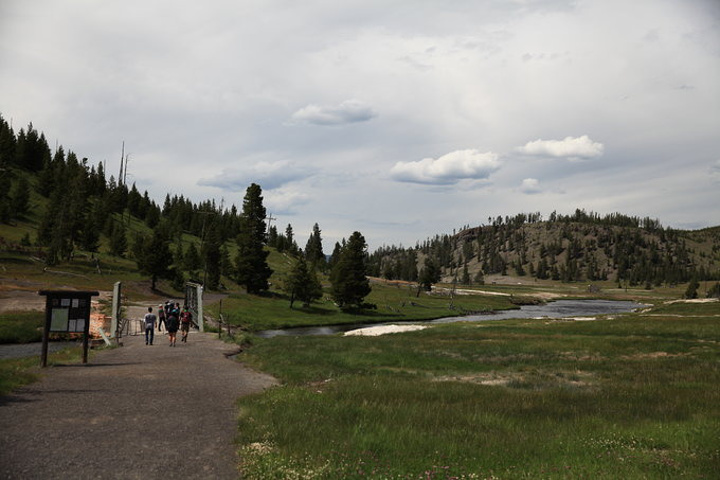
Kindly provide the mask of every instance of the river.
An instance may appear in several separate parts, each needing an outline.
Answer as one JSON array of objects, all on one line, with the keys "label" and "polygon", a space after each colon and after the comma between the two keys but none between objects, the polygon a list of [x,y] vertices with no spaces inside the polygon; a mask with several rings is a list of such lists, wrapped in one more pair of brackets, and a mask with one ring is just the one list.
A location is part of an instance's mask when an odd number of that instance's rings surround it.
[{"label": "river", "polygon": [[[514,318],[555,318],[586,317],[625,313],[649,306],[629,301],[593,300],[571,300],[554,301],[539,305],[526,305],[517,309],[501,311],[485,314],[449,317],[426,321],[390,322],[394,324],[410,323],[415,324],[432,324],[468,321],[477,321],[498,320]],[[380,323],[376,324],[355,324],[313,327],[302,327],[274,330],[257,331],[256,335],[263,338],[269,338],[280,336],[331,335],[365,327],[387,325],[391,323]]]}]

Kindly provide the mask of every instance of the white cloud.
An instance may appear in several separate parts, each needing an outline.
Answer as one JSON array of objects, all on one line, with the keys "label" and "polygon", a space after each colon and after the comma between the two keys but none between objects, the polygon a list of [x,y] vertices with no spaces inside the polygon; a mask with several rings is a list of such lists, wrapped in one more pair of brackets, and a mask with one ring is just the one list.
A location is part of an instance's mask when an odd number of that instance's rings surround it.
[{"label": "white cloud", "polygon": [[500,165],[497,154],[490,152],[482,153],[475,149],[455,150],[436,159],[428,158],[413,162],[397,162],[390,172],[393,179],[403,182],[442,185],[451,185],[466,179],[486,179],[495,171],[499,169]]},{"label": "white cloud", "polygon": [[522,193],[529,194],[536,194],[542,191],[538,180],[533,178],[525,178],[522,182],[520,189]]},{"label": "white cloud", "polygon": [[298,213],[300,209],[298,207],[308,204],[311,200],[310,196],[304,193],[285,189],[280,189],[264,193],[264,200],[268,213],[284,216],[288,215],[292,216]]},{"label": "white cloud", "polygon": [[544,140],[540,139],[526,143],[523,147],[520,147],[516,150],[527,155],[574,159],[581,158],[587,159],[600,157],[604,151],[604,144],[592,140],[586,135],[579,137],[567,137],[563,140]]},{"label": "white cloud", "polygon": [[295,121],[317,125],[339,125],[369,121],[378,115],[370,108],[370,107],[356,100],[348,100],[337,106],[326,106],[311,104],[304,107],[294,113],[292,117]]}]

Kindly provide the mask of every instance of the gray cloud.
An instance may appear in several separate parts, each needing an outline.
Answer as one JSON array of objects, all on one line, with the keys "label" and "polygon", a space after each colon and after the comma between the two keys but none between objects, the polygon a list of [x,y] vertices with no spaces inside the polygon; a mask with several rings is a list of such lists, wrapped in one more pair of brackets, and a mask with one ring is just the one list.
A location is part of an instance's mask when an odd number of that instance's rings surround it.
[{"label": "gray cloud", "polygon": [[716,182],[720,183],[720,160],[717,160],[711,165],[710,170],[710,175],[712,179]]},{"label": "gray cloud", "polygon": [[279,161],[277,162],[259,162],[247,168],[229,168],[225,169],[215,176],[207,178],[202,178],[197,181],[197,185],[215,187],[230,192],[244,192],[250,183],[258,183],[265,191],[278,189],[284,185],[307,178],[314,173],[313,169],[301,167],[289,162]]},{"label": "gray cloud", "polygon": [[304,107],[297,111],[292,115],[292,119],[298,122],[319,125],[341,125],[368,121],[378,116],[371,108],[356,100],[347,100],[336,106],[327,106],[311,104]]}]

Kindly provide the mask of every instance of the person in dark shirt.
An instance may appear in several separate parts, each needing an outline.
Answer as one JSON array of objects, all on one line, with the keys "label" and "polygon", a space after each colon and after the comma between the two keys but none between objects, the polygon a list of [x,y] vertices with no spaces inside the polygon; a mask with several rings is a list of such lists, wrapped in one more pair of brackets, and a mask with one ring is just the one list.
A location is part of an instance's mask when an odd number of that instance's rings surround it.
[{"label": "person in dark shirt", "polygon": [[169,339],[169,344],[172,348],[176,343],[176,336],[179,326],[179,321],[177,313],[173,308],[168,314],[166,320],[166,327]]},{"label": "person in dark shirt", "polygon": [[162,304],[160,304],[158,310],[158,332],[162,332],[162,328],[165,323],[165,311]]}]

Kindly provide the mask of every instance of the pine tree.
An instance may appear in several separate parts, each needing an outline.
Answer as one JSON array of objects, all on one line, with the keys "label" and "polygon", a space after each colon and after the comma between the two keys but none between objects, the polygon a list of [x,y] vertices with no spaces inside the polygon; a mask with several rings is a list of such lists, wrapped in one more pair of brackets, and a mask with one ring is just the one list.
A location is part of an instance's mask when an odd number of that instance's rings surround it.
[{"label": "pine tree", "polygon": [[278,245],[278,238],[279,238],[276,226],[273,225],[268,228],[268,238],[267,242],[268,246],[275,248],[279,250]]},{"label": "pine tree", "polygon": [[169,238],[163,228],[154,229],[152,236],[145,236],[138,239],[138,246],[134,249],[136,257],[135,260],[141,273],[151,276],[151,287],[154,291],[156,287],[156,283],[159,278],[173,279],[177,279],[178,274],[183,275],[178,269],[170,269],[173,261]]},{"label": "pine tree", "polygon": [[427,257],[425,260],[425,265],[421,270],[419,276],[419,281],[420,285],[424,290],[429,291],[432,289],[432,285],[440,280],[441,273],[439,268],[432,257]]},{"label": "pine tree", "polygon": [[0,168],[8,168],[14,163],[16,156],[17,141],[13,129],[0,115]]},{"label": "pine tree", "polygon": [[294,239],[294,235],[292,225],[288,224],[285,231],[285,241],[284,250],[288,251],[292,255],[299,255],[299,248],[297,244]]},{"label": "pine tree", "polygon": [[153,229],[157,226],[160,221],[160,209],[154,203],[147,209],[144,220],[146,224],[149,228]]},{"label": "pine tree", "polygon": [[132,215],[138,218],[144,218],[143,203],[143,199],[137,188],[134,182],[128,194],[127,203],[127,207],[131,215]]},{"label": "pine tree", "polygon": [[700,285],[696,277],[693,277],[689,283],[687,288],[684,294],[684,298],[689,299],[694,299],[698,298],[698,289]]},{"label": "pine tree", "polygon": [[266,210],[262,203],[262,191],[260,186],[254,183],[247,189],[243,204],[243,213],[241,219],[241,231],[236,240],[238,247],[238,251],[235,262],[236,272],[235,278],[238,284],[244,285],[249,293],[257,294],[269,289],[269,281],[272,271],[266,262],[269,252],[264,249],[266,228]]},{"label": "pine tree", "polygon": [[469,276],[468,265],[466,261],[463,266],[463,270],[461,280],[460,280],[463,285],[468,285],[471,283],[470,274]]},{"label": "pine tree", "polygon": [[2,158],[0,158],[0,222],[6,223],[11,220],[12,214],[11,198],[8,194],[11,184],[9,168]]},{"label": "pine tree", "polygon": [[79,242],[82,249],[91,252],[97,252],[100,244],[100,211],[99,202],[95,202],[87,211],[79,237]]},{"label": "pine tree", "polygon": [[30,206],[30,185],[25,175],[22,175],[16,183],[10,197],[10,203],[12,210],[12,216],[16,218],[22,218],[29,212]]},{"label": "pine tree", "polygon": [[227,245],[223,243],[220,249],[220,267],[221,275],[230,276],[233,270],[233,265],[230,257],[230,253]]},{"label": "pine tree", "polygon": [[171,285],[174,290],[179,291],[183,291],[185,283],[185,276],[182,271],[178,268],[170,268],[169,271],[169,275],[172,279]]},{"label": "pine tree", "polygon": [[173,264],[181,271],[184,266],[184,260],[185,254],[183,250],[181,237],[178,237],[174,251],[170,251],[173,255]]},{"label": "pine tree", "polygon": [[48,247],[47,263],[52,265],[62,258],[69,259],[73,250],[74,228],[74,224],[65,193],[64,189],[56,189],[53,193],[48,203],[45,213],[40,222],[38,229],[38,242]]},{"label": "pine tree", "polygon": [[305,252],[305,257],[308,263],[312,265],[316,268],[324,269],[325,265],[325,256],[323,252],[322,241],[320,233],[321,233],[320,229],[317,223],[314,223],[312,234],[311,234],[306,245]]},{"label": "pine tree", "polygon": [[295,300],[301,301],[304,306],[309,306],[313,301],[322,297],[322,287],[314,271],[308,268],[307,261],[301,256],[297,258],[283,288],[290,297],[290,308],[292,308]]},{"label": "pine tree", "polygon": [[44,134],[38,134],[31,122],[27,128],[27,133],[21,129],[17,137],[16,160],[16,164],[23,169],[35,172],[41,170],[45,161],[50,157],[51,153],[46,140]]},{"label": "pine tree", "polygon": [[[338,242],[336,242],[331,255],[330,259],[328,263],[328,267],[332,270],[338,262],[340,258],[342,250],[342,245]],[[343,239],[343,244],[345,243]]]},{"label": "pine tree", "polygon": [[114,222],[110,239],[110,251],[111,255],[123,258],[128,248],[128,246],[125,227],[122,222]]},{"label": "pine tree", "polygon": [[415,250],[408,251],[403,263],[402,278],[407,281],[417,281],[418,277],[417,260],[417,254]]},{"label": "pine tree", "polygon": [[366,244],[362,233],[355,231],[339,253],[339,257],[331,273],[332,295],[336,303],[342,308],[354,306],[361,307],[366,296],[370,293],[371,289],[366,273]]},{"label": "pine tree", "polygon": [[206,287],[213,290],[219,288],[222,269],[222,253],[221,249],[222,243],[218,223],[212,220],[202,246],[202,252],[205,268],[205,281]]},{"label": "pine tree", "polygon": [[203,263],[202,259],[194,243],[191,242],[184,254],[183,259],[183,264],[184,270],[193,272],[201,268]]}]

